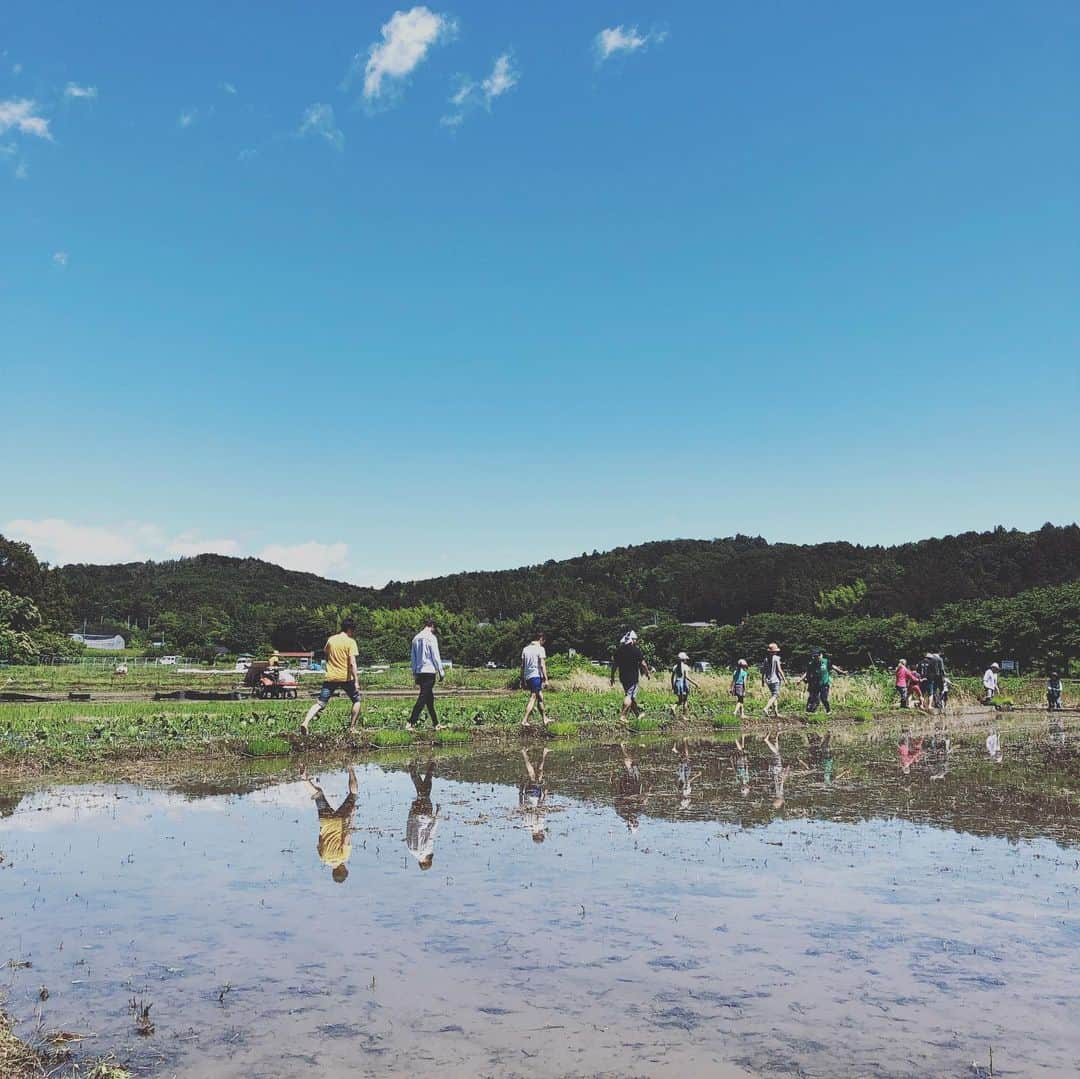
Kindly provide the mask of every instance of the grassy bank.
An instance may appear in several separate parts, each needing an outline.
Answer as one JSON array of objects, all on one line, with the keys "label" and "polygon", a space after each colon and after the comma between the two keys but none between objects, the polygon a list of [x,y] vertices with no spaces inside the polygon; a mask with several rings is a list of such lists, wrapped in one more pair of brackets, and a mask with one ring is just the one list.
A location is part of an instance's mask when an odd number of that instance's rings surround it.
[{"label": "grassy bank", "polygon": [[0,1010],[0,1075],[5,1079],[41,1079],[64,1076],[82,1079],[133,1079],[127,1069],[108,1061],[76,1063],[68,1049],[64,1048],[67,1036],[40,1032],[40,1045],[32,1046],[18,1038],[12,1031],[10,1021],[4,1012]]},{"label": "grassy bank", "polygon": [[[392,698],[369,698],[364,704],[363,729],[355,739],[346,738],[347,702],[338,698],[313,722],[310,740],[302,743],[296,733],[310,701],[232,701],[220,702],[150,701],[22,703],[0,705],[0,768],[44,769],[54,765],[122,759],[166,759],[180,755],[271,757],[309,748],[401,746],[416,740],[431,742],[430,728],[413,735],[405,730],[411,701]],[[549,716],[560,725],[552,732],[564,738],[617,731],[622,691],[610,688],[607,679],[587,671],[574,671],[546,694]],[[629,729],[636,731],[726,727],[735,723],[726,677],[699,676],[700,690],[692,696],[688,720],[672,715],[673,698],[664,679],[653,678],[638,695],[646,717]],[[468,742],[516,730],[524,712],[524,693],[495,697],[470,697],[465,694],[439,700],[442,744]],[[894,696],[889,679],[877,675],[838,678],[833,688],[833,711],[835,718],[864,721],[894,712]],[[806,720],[804,687],[790,684],[781,694],[781,713],[795,722]],[[1037,684],[1006,688],[1019,707],[1041,704]],[[766,696],[761,686],[751,683],[747,699],[747,719],[760,718]],[[954,695],[953,706],[976,702],[975,687],[963,686]],[[896,720],[914,718],[916,713],[895,713]],[[821,723],[826,719],[819,711],[811,721]]]}]

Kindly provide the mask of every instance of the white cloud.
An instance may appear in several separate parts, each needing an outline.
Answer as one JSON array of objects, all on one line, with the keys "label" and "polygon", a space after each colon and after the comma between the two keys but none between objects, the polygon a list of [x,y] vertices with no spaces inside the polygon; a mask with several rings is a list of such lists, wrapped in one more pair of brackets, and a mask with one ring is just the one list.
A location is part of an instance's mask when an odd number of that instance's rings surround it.
[{"label": "white cloud", "polygon": [[62,251],[58,251],[53,254],[52,259],[53,263],[62,268],[66,268],[69,260],[69,256],[67,252]]},{"label": "white cloud", "polygon": [[322,137],[336,149],[340,151],[344,148],[344,133],[336,126],[333,108],[329,104],[317,103],[308,107],[305,111],[298,133],[302,137],[312,135]]},{"label": "white cloud", "polygon": [[178,123],[180,127],[185,129],[191,126],[194,122],[198,111],[193,109],[187,110],[181,112],[178,118]]},{"label": "white cloud", "polygon": [[92,86],[81,86],[73,82],[69,82],[66,87],[64,93],[64,97],[79,99],[96,99],[98,95],[98,91],[96,87]]},{"label": "white cloud", "polygon": [[28,167],[24,161],[20,161],[16,166],[14,174],[17,180],[24,180],[28,179]]},{"label": "white cloud", "polygon": [[20,75],[23,69],[23,65],[20,63],[15,63],[12,68],[12,73],[17,76]]},{"label": "white cloud", "polygon": [[235,95],[238,93],[237,89],[233,83],[225,81],[221,84],[221,88],[226,94]]},{"label": "white cloud", "polygon": [[626,27],[620,25],[601,30],[594,40],[594,46],[599,62],[603,62],[615,54],[621,52],[632,53],[645,48],[651,44],[659,44],[666,39],[668,33],[652,31],[644,34],[635,26]]},{"label": "white cloud", "polygon": [[35,101],[28,99],[9,99],[0,102],[0,134],[12,129],[21,133],[51,140],[52,136],[49,130],[49,121],[37,114],[38,107]]},{"label": "white cloud", "polygon": [[259,552],[258,557],[290,569],[309,572],[324,576],[331,576],[342,573],[346,568],[348,560],[348,545],[342,542],[326,544],[315,541],[309,541],[304,543],[289,545],[272,544],[265,547]]},{"label": "white cloud", "polygon": [[40,519],[17,519],[6,522],[1,529],[5,535],[29,543],[40,558],[56,565],[72,563],[109,563],[184,557],[206,552],[225,554],[237,554],[241,545],[234,538],[202,539],[192,530],[170,536],[157,525],[134,521],[112,526],[85,525],[59,518]]},{"label": "white cloud", "polygon": [[112,525],[86,525],[59,518],[9,520],[0,527],[0,532],[13,539],[29,543],[39,558],[54,565],[76,563],[103,564],[188,557],[203,553],[242,556],[249,554],[291,569],[340,577],[348,570],[349,548],[347,542],[323,543],[312,540],[296,544],[269,544],[254,552],[233,537],[203,539],[195,529],[173,534],[155,524],[133,521]]},{"label": "white cloud", "polygon": [[480,105],[490,111],[493,101],[515,87],[520,79],[520,73],[515,66],[512,52],[501,53],[496,59],[491,73],[478,84],[467,77],[463,77],[457,90],[451,96],[449,100],[457,111],[443,116],[440,121],[444,126],[455,128],[462,124],[468,111]]},{"label": "white cloud", "polygon": [[195,531],[187,531],[178,535],[167,541],[166,548],[167,553],[176,557],[189,557],[203,553],[214,553],[224,555],[237,555],[240,549],[240,545],[238,541],[232,538],[200,539]]},{"label": "white cloud", "polygon": [[363,96],[372,102],[405,79],[422,63],[433,46],[452,39],[457,29],[456,21],[452,17],[434,12],[425,6],[416,6],[407,11],[396,11],[381,28],[382,41],[370,46],[366,58],[358,53],[345,80],[347,86],[362,67],[364,75]]}]

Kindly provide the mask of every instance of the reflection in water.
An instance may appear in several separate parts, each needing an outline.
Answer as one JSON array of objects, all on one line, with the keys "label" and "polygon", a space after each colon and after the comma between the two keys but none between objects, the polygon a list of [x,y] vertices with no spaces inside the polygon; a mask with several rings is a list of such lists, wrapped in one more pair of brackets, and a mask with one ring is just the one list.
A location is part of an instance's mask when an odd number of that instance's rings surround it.
[{"label": "reflection in water", "polygon": [[631,834],[636,834],[640,827],[640,816],[648,801],[649,796],[638,767],[630,751],[625,744],[619,743],[623,762],[623,768],[616,781],[616,794],[614,802],[615,811],[626,823],[627,828]]},{"label": "reflection in water", "polygon": [[311,780],[305,768],[301,768],[301,777],[309,784],[317,808],[319,833],[317,843],[317,850],[320,860],[331,868],[333,881],[343,883],[348,876],[347,864],[352,850],[351,840],[353,815],[355,810],[358,786],[355,769],[351,765],[348,769],[348,794],[336,810],[331,807],[321,787]]},{"label": "reflection in water", "polygon": [[546,819],[544,809],[546,797],[546,789],[544,785],[544,772],[550,749],[544,746],[538,765],[534,768],[527,748],[522,748],[521,753],[526,771],[525,777],[518,782],[518,799],[525,826],[529,828],[534,842],[541,843],[546,839]]},{"label": "reflection in water", "polygon": [[[11,1013],[31,1032],[46,984],[45,1025],[99,1035],[86,1051],[114,1045],[145,1074],[196,1079],[344,1079],[357,1074],[720,1075],[729,1060],[761,1075],[958,1077],[992,1045],[1003,1075],[1075,1075],[1080,1043],[1075,1031],[1080,825],[1073,808],[1080,775],[1061,716],[1039,714],[1028,729],[1000,716],[994,728],[1005,763],[987,764],[987,727],[907,733],[908,772],[897,767],[897,735],[843,728],[747,738],[481,749],[327,771],[325,782],[243,773],[233,779],[193,776],[169,793],[131,785],[57,788],[26,796],[0,824],[0,936],[34,967],[4,972]],[[319,808],[319,856],[336,870],[347,861],[364,888],[337,889],[326,873],[311,873],[310,798]],[[152,1001],[159,1033],[147,1040],[134,1034],[125,1008],[133,993]],[[411,801],[405,843],[418,865],[432,865],[435,837],[453,875],[419,873],[401,851],[401,808]],[[787,771],[794,765],[778,814],[774,770]],[[432,800],[436,773],[442,803],[460,808],[444,821]],[[351,844],[353,806],[365,840]],[[544,842],[523,842],[522,822]],[[647,844],[633,836],[647,816]]]},{"label": "reflection in water", "polygon": [[690,807],[693,785],[696,780],[700,778],[700,774],[694,775],[690,755],[689,740],[685,736],[682,740],[681,755],[678,742],[673,746],[672,753],[681,756],[676,773],[676,788],[678,793],[680,810],[685,810]]},{"label": "reflection in water", "polygon": [[771,739],[768,734],[763,734],[762,739],[770,753],[769,770],[769,777],[772,789],[772,807],[777,810],[783,808],[785,801],[785,783],[791,772],[790,766],[785,767],[783,763],[780,745],[781,731],[778,727]]},{"label": "reflection in water", "polygon": [[428,760],[426,773],[422,777],[414,760],[409,763],[409,773],[413,783],[416,796],[410,807],[406,829],[406,846],[417,862],[422,871],[432,868],[434,857],[434,840],[441,807],[436,806],[433,811],[431,798],[433,778],[435,774],[435,761]]}]

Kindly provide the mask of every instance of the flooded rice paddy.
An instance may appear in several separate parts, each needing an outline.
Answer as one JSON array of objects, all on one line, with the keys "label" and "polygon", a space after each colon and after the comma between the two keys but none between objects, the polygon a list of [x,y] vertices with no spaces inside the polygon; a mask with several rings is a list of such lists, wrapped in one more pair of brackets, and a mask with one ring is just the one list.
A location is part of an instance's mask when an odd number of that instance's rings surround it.
[{"label": "flooded rice paddy", "polygon": [[[43,1029],[83,1034],[75,1056],[114,1051],[140,1074],[193,1077],[335,1077],[355,1074],[590,1075],[972,1076],[995,1075],[1074,1075],[1080,1070],[1080,979],[1074,967],[1080,936],[1080,826],[1070,791],[1080,790],[1080,732],[1030,715],[1000,728],[1000,763],[982,728],[898,745],[897,737],[846,732],[825,745],[798,732],[782,735],[780,767],[765,743],[694,739],[673,753],[672,739],[617,745],[528,744],[528,762],[515,746],[422,757],[388,756],[355,765],[356,798],[349,806],[347,761],[313,768],[327,800],[317,803],[293,764],[173,777],[167,782],[44,787],[0,796],[0,982],[20,1035]],[[130,1004],[151,1004],[152,1034],[138,1034]]]}]

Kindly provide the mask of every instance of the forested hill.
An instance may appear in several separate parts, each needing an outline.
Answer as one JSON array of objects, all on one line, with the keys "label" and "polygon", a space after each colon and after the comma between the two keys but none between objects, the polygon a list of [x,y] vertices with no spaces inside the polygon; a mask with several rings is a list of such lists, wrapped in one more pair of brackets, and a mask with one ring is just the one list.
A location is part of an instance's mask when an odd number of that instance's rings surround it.
[{"label": "forested hill", "polygon": [[678,540],[655,542],[512,570],[463,573],[412,583],[392,582],[381,589],[363,588],[281,568],[258,560],[206,555],[171,562],[102,566],[71,565],[52,571],[69,600],[72,617],[77,621],[155,617],[163,611],[211,607],[235,616],[253,607],[314,608],[327,605],[395,608],[436,602],[455,612],[497,622],[537,611],[556,600],[571,600],[597,615],[612,617],[629,608],[652,609],[684,621],[737,622],[746,615],[764,612],[927,616],[946,602],[1012,595],[1026,589],[1080,579],[1080,528],[1048,526],[1032,533],[999,529],[887,547],[864,547],[841,542],[812,545],[776,544],[745,536],[710,541]]}]

